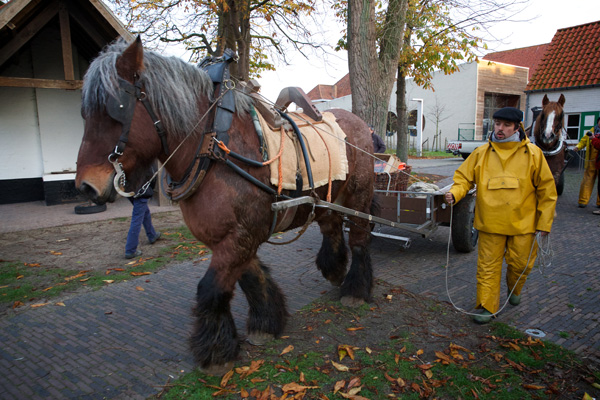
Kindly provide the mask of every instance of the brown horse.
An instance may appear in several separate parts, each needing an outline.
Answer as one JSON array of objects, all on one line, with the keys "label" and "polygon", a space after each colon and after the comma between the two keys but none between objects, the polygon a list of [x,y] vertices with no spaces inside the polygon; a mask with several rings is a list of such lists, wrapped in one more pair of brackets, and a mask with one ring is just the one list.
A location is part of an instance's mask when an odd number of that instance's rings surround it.
[{"label": "brown horse", "polygon": [[[116,199],[116,194],[136,190],[142,185],[141,177],[155,159],[160,160],[174,181],[182,180],[193,161],[203,136],[213,128],[214,109],[210,108],[216,98],[214,83],[205,71],[175,58],[169,58],[144,50],[139,38],[131,44],[116,42],[103,51],[91,64],[85,77],[82,98],[82,114],[85,120],[85,130],[78,157],[76,183],[79,190],[99,205]],[[185,221],[192,233],[213,251],[208,270],[198,285],[194,310],[195,324],[190,343],[195,360],[204,373],[222,374],[229,370],[239,351],[239,339],[230,310],[230,302],[237,281],[248,300],[249,308],[247,327],[249,342],[260,342],[281,335],[288,315],[284,295],[256,254],[259,246],[269,239],[274,216],[270,205],[280,197],[265,189],[271,188],[269,168],[251,166],[221,154],[221,159],[213,159],[196,192],[179,202]],[[348,244],[353,258],[347,271],[348,257],[341,214],[317,207],[314,213],[324,238],[315,262],[325,278],[340,287],[342,304],[356,306],[370,300],[372,288],[372,269],[369,248],[369,220],[352,217]],[[332,181],[331,201],[360,212],[369,213],[373,197],[373,179],[372,142],[367,124],[353,114],[342,110],[331,110],[348,139],[346,145],[349,170],[346,180]],[[234,90],[236,110],[227,133],[229,150],[249,159],[263,161],[250,110],[252,98]],[[290,229],[305,225],[313,206],[299,205],[293,219],[285,228]],[[324,186],[301,194],[325,198],[328,188]],[[233,163],[257,184],[252,183],[231,168]],[[291,195],[290,191],[283,190],[283,195]],[[157,131],[156,125],[165,126]]]},{"label": "brown horse", "polygon": [[564,141],[565,137],[565,131],[563,127],[564,117],[563,107],[565,103],[565,96],[561,94],[558,101],[549,101],[547,95],[544,96],[542,103],[542,110],[535,120],[532,129],[535,144],[541,148],[555,180],[558,195],[562,194],[564,183],[562,174],[565,166],[565,155],[567,147]]}]

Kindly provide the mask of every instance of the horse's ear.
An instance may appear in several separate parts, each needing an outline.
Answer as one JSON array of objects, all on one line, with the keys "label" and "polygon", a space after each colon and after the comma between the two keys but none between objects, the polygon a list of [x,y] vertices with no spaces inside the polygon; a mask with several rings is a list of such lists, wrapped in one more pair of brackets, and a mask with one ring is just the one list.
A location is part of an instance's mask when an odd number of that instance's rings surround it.
[{"label": "horse's ear", "polygon": [[544,106],[548,104],[549,102],[548,96],[546,95],[544,95],[544,97],[542,101],[542,106]]},{"label": "horse's ear", "polygon": [[566,100],[564,94],[561,94],[559,99],[558,102],[561,106],[561,107],[564,106]]},{"label": "horse's ear", "polygon": [[119,74],[122,78],[129,80],[133,82],[135,77],[140,75],[144,68],[143,61],[143,46],[139,35],[129,46],[116,61],[116,67]]}]

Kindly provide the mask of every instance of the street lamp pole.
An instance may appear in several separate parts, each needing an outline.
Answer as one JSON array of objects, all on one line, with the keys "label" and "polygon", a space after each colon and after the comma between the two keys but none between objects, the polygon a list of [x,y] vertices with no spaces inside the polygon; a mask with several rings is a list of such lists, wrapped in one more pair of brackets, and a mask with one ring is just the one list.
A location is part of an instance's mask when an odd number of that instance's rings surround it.
[{"label": "street lamp pole", "polygon": [[422,155],[422,133],[423,103],[423,99],[413,98],[412,101],[415,101],[419,103],[419,107],[417,111],[417,122],[416,126],[417,132],[417,156],[421,157]]}]

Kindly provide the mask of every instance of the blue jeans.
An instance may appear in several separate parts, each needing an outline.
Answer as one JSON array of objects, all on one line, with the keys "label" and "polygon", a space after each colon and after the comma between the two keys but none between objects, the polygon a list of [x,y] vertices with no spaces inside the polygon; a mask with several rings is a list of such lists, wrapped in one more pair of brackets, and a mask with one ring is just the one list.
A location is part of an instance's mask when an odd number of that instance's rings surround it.
[{"label": "blue jeans", "polygon": [[148,198],[128,198],[133,205],[132,217],[126,243],[126,248],[125,250],[126,254],[131,254],[135,253],[139,242],[139,235],[143,224],[144,228],[149,241],[156,237],[156,233],[152,224],[150,211],[148,207]]}]

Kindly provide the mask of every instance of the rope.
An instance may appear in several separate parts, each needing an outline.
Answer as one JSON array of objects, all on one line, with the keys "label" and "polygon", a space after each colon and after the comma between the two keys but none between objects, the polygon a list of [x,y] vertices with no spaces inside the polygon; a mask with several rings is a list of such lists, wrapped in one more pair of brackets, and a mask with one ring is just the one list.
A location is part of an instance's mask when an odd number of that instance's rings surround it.
[{"label": "rope", "polygon": [[[510,291],[502,307],[496,312],[489,316],[495,316],[501,312],[505,308],[517,285],[527,269],[536,243],[538,244],[538,259],[540,272],[543,274],[543,269],[550,266],[553,253],[550,243],[549,235],[543,236],[539,233],[537,233],[531,247],[527,261],[524,268],[512,289]],[[478,313],[474,313],[468,312],[454,303],[449,292],[448,278],[450,247],[452,229],[453,209],[453,202],[451,208],[450,225],[445,268],[445,277],[446,293],[451,304],[456,310],[464,314],[472,316],[479,315]]]}]

